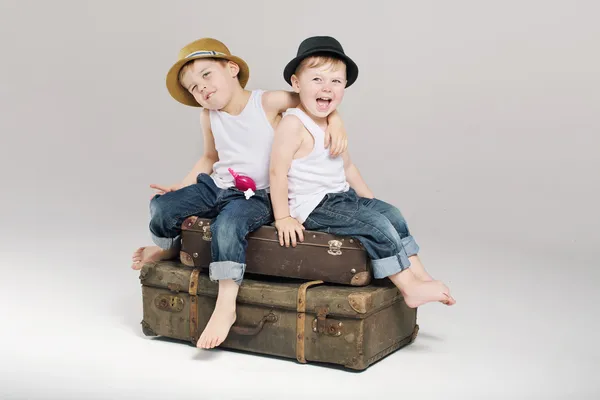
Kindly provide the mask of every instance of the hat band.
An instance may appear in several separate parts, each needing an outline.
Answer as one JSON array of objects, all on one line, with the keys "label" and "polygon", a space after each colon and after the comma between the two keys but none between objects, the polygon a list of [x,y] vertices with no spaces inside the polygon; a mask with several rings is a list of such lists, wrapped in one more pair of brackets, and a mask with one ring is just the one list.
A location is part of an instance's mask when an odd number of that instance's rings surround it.
[{"label": "hat band", "polygon": [[324,45],[317,47],[316,47],[305,51],[300,53],[299,51],[298,56],[300,56],[304,53],[308,52],[309,50],[311,53],[320,52],[332,52],[346,56],[342,49],[333,46]]},{"label": "hat band", "polygon": [[221,52],[213,51],[202,50],[200,51],[196,51],[191,53],[184,57],[186,58],[186,59],[194,56],[203,55],[211,55],[215,56],[217,55],[226,56],[226,54]]}]

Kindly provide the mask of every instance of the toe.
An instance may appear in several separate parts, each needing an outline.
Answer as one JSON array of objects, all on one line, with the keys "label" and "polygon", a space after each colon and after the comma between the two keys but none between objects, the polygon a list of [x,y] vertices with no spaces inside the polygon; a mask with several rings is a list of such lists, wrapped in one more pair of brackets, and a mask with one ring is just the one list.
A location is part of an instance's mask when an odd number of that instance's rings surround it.
[{"label": "toe", "polygon": [[445,298],[442,301],[443,304],[449,305],[453,305],[455,301],[454,300],[448,293],[444,293]]}]

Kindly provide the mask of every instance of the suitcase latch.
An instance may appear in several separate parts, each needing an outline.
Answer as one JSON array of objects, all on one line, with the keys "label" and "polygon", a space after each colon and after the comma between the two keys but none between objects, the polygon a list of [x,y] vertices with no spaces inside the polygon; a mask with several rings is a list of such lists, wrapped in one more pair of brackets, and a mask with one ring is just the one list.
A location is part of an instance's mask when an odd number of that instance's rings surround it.
[{"label": "suitcase latch", "polygon": [[341,247],[343,244],[343,242],[339,240],[332,240],[328,241],[329,248],[328,252],[329,254],[334,256],[338,256],[342,254]]},{"label": "suitcase latch", "polygon": [[210,229],[210,225],[207,223],[206,225],[202,226],[202,228],[203,234],[202,239],[206,241],[211,241],[212,237],[212,234]]},{"label": "suitcase latch", "polygon": [[182,298],[178,296],[163,294],[156,297],[154,303],[157,309],[164,311],[171,312],[179,312],[183,310],[184,302]]},{"label": "suitcase latch", "polygon": [[340,336],[342,333],[343,322],[330,318],[326,318],[328,311],[328,307],[316,307],[316,311],[317,317],[313,320],[312,324],[313,332],[330,336]]}]

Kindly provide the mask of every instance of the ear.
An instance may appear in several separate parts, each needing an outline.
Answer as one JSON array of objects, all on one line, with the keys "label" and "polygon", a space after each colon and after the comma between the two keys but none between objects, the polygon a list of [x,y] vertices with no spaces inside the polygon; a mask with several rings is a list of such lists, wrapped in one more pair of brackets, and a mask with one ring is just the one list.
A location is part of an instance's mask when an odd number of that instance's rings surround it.
[{"label": "ear", "polygon": [[299,82],[299,78],[294,74],[293,74],[290,79],[291,81],[293,90],[297,93],[301,92],[300,91]]},{"label": "ear", "polygon": [[238,64],[232,61],[228,61],[228,68],[230,73],[232,77],[233,78],[237,77],[238,74],[240,70]]}]

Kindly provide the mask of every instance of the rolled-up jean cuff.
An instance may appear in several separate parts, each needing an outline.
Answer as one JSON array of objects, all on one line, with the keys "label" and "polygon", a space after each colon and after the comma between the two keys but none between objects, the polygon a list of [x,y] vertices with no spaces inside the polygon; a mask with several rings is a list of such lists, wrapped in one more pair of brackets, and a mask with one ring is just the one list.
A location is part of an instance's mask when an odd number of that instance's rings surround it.
[{"label": "rolled-up jean cuff", "polygon": [[179,235],[173,238],[167,238],[159,237],[151,233],[151,236],[154,243],[159,247],[164,250],[168,250],[174,248],[180,248],[180,247],[181,241],[180,243],[181,236]]},{"label": "rolled-up jean cuff", "polygon": [[246,265],[239,263],[231,261],[221,261],[217,262],[212,262],[209,266],[209,276],[212,281],[217,281],[225,279],[232,279],[239,285],[241,284],[245,270]]},{"label": "rolled-up jean cuff", "polygon": [[371,264],[373,269],[373,274],[375,279],[381,279],[393,275],[406,269],[411,265],[406,251],[403,248],[399,253],[393,256],[388,257],[380,259],[371,260]]},{"label": "rolled-up jean cuff", "polygon": [[413,236],[408,236],[401,239],[402,244],[406,253],[407,257],[410,257],[418,254],[420,250],[420,248],[416,242]]}]

